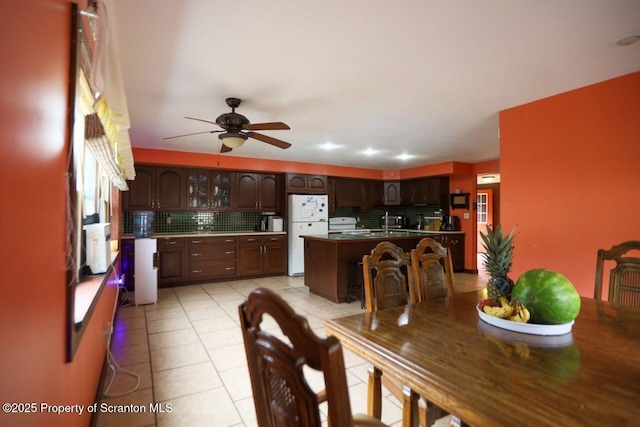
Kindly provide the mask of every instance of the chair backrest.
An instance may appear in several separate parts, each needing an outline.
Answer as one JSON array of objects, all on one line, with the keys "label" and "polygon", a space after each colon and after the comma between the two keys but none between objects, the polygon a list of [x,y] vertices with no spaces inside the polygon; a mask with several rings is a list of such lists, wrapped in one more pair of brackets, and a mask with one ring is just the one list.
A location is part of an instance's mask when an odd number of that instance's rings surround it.
[{"label": "chair backrest", "polygon": [[410,256],[402,249],[388,241],[383,241],[376,246],[369,255],[363,255],[363,271],[366,308],[369,312],[381,309],[403,305],[415,301],[413,294],[413,278],[410,263]]},{"label": "chair backrest", "polygon": [[[322,426],[318,404],[325,398],[328,404],[328,418],[330,426],[351,426],[353,422],[350,405],[342,348],[338,339],[332,336],[322,339],[314,334],[305,318],[298,314],[279,296],[269,289],[259,288],[250,293],[246,301],[239,306],[239,310],[258,423],[260,427],[302,426],[307,427]],[[310,388],[305,375],[306,367],[323,373],[325,391],[319,394]],[[261,328],[266,319],[271,329],[274,325],[270,320],[275,320],[281,331],[289,342],[287,343]]]},{"label": "chair backrest", "polygon": [[608,250],[600,249],[597,254],[596,275],[594,295],[594,299],[602,299],[603,276],[604,262],[608,260],[616,261],[616,266],[610,271],[609,280],[609,284],[608,301],[633,306],[640,307],[640,258],[636,257],[622,257],[628,252],[634,250],[640,250],[640,241],[628,241],[615,246]]},{"label": "chair backrest", "polygon": [[424,238],[418,244],[410,253],[414,279],[415,293],[417,301],[421,301],[453,295],[454,294],[453,275],[453,269],[450,251],[438,242],[430,238]]}]

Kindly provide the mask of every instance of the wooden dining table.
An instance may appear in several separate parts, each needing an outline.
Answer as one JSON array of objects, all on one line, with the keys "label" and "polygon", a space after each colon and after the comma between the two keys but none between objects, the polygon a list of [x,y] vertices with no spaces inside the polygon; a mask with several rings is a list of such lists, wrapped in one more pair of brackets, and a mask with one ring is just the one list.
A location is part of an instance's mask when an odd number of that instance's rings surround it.
[{"label": "wooden dining table", "polygon": [[493,326],[479,319],[476,306],[485,296],[482,290],[448,297],[325,321],[327,333],[338,338],[343,346],[370,363],[385,374],[392,375],[414,392],[471,426],[483,427],[508,426],[640,426],[640,309],[587,298],[581,298],[581,310],[569,334],[548,336],[515,332]]}]

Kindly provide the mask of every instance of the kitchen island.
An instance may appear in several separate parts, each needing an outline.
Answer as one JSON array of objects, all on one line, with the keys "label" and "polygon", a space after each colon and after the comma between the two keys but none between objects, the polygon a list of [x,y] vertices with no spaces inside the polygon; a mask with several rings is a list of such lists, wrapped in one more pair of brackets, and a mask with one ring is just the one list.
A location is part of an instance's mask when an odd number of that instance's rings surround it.
[{"label": "kitchen island", "polygon": [[[362,260],[363,255],[370,254],[377,244],[383,241],[390,241],[407,252],[416,247],[419,241],[426,236],[436,238],[448,232],[432,232],[401,230],[391,230],[387,232],[383,231],[360,232],[302,236],[304,240],[304,267],[305,285],[309,287],[311,293],[321,296],[335,303],[347,301],[349,280],[361,276],[361,272],[357,272],[353,268],[359,268],[356,263]],[[454,233],[459,235],[460,231]]]}]

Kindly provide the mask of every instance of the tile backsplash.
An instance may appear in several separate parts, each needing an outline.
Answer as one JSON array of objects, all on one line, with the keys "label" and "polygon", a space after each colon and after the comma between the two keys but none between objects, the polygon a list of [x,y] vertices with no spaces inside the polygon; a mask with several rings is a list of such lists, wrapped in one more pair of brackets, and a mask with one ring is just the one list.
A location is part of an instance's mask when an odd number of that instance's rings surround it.
[{"label": "tile backsplash", "polygon": [[[258,212],[238,212],[222,211],[218,212],[208,211],[156,211],[154,217],[154,233],[175,233],[173,234],[204,232],[246,232],[259,231],[262,214]],[[404,206],[378,206],[365,214],[351,208],[337,208],[329,217],[339,217],[344,216],[361,218],[358,227],[377,229],[381,227],[380,219],[387,211],[391,215],[404,215],[408,217],[410,226],[416,223],[416,217],[419,213],[425,216],[433,216],[434,212],[439,207],[433,206],[408,207]],[[125,235],[133,233],[133,211],[123,211],[123,231]]]},{"label": "tile backsplash", "polygon": [[[259,230],[262,214],[258,212],[223,212],[203,211],[199,212],[189,211],[156,211],[154,218],[154,233],[173,233],[178,234],[185,233],[206,232],[227,231],[238,232]],[[129,211],[123,211],[123,234],[133,234],[133,212]]]}]

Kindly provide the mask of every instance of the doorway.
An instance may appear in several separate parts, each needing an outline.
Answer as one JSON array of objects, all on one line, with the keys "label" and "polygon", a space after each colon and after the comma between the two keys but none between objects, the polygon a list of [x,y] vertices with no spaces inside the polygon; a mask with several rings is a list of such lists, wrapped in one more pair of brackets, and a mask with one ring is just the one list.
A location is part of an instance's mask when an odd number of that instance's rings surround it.
[{"label": "doorway", "polygon": [[477,189],[477,196],[477,252],[480,253],[484,252],[483,241],[481,237],[481,233],[486,234],[487,226],[493,227],[493,189]]}]

